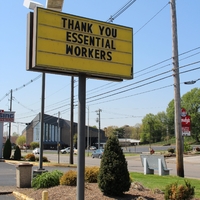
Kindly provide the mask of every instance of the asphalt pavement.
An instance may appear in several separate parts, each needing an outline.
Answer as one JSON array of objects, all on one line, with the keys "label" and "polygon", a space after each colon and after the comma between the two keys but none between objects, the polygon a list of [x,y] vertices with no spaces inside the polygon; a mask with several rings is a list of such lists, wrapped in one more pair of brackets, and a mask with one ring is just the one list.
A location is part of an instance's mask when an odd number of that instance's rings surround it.
[{"label": "asphalt pavement", "polygon": [[[16,199],[12,194],[8,194],[11,193],[16,187],[16,164],[14,163],[0,162],[0,200],[11,200]],[[197,156],[184,156],[184,168],[185,178],[195,178],[200,179],[200,156],[195,155]],[[130,156],[126,157],[129,172],[139,172],[143,173],[143,168],[141,162],[139,154],[138,156]],[[170,175],[177,175],[176,162],[176,158],[174,157],[168,157],[170,158],[166,158],[167,167],[173,169],[171,170],[170,171]],[[85,165],[88,166],[100,166],[101,159],[93,159],[90,157],[86,157],[85,160]],[[46,166],[44,167],[47,171],[51,171],[56,169],[65,172],[71,169],[72,168],[66,167],[60,167]],[[61,156],[60,159],[60,163],[64,163],[69,164],[69,156]],[[53,156],[50,160],[52,162],[56,162],[57,157]],[[33,165],[32,170],[37,170],[39,166],[34,166]],[[77,156],[75,156],[74,159],[74,164],[77,164]],[[157,174],[156,170],[154,174]],[[48,160],[49,158],[51,156],[48,156]]]}]

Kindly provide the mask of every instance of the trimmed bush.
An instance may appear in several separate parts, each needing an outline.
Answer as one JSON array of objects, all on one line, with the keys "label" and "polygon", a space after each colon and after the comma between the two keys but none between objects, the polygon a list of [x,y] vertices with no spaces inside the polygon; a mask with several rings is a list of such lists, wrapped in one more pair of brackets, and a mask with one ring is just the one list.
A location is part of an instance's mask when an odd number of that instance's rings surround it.
[{"label": "trimmed bush", "polygon": [[178,182],[173,183],[167,186],[166,185],[165,194],[165,200],[189,200],[193,198],[194,194],[194,188],[196,187],[192,186],[191,186],[190,182],[186,180],[183,181],[185,181],[185,185],[178,185]]},{"label": "trimmed bush", "polygon": [[70,170],[64,174],[60,179],[60,185],[61,185],[76,186],[77,182],[77,172],[72,170]]},{"label": "trimmed bush", "polygon": [[111,135],[108,139],[106,143],[103,155],[101,162],[100,169],[98,177],[98,185],[101,191],[106,195],[122,195],[124,192],[129,191],[130,185],[131,185],[131,181],[127,166],[127,163],[125,157],[121,148],[119,144],[118,138],[114,135]]},{"label": "trimmed bush", "polygon": [[99,167],[86,167],[85,170],[85,181],[91,183],[97,183],[99,171]]},{"label": "trimmed bush", "polygon": [[12,149],[11,143],[9,139],[7,139],[4,146],[3,153],[3,158],[6,159],[10,159],[11,155]]},{"label": "trimmed bush", "polygon": [[173,148],[168,148],[168,152],[173,154],[174,152],[175,154],[175,149]]},{"label": "trimmed bush", "polygon": [[59,181],[63,174],[61,171],[55,170],[51,172],[45,172],[33,178],[32,183],[32,187],[37,189],[42,188],[47,188],[57,186],[59,185]]},{"label": "trimmed bush", "polygon": [[20,146],[16,146],[16,148],[14,152],[14,160],[21,160],[21,151],[19,147]]},{"label": "trimmed bush", "polygon": [[31,153],[29,155],[28,153],[25,157],[25,160],[31,161],[35,161],[35,155]]},{"label": "trimmed bush", "polygon": [[[43,162],[48,162],[50,161],[46,158],[48,157],[43,156]],[[39,161],[39,157],[35,157],[35,161]]]}]

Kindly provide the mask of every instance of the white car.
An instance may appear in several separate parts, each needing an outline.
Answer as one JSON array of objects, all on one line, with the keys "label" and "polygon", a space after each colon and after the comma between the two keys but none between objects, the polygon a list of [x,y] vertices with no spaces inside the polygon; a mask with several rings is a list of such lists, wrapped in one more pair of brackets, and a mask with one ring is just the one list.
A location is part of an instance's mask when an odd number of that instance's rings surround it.
[{"label": "white car", "polygon": [[40,148],[36,148],[33,150],[33,154],[40,154]]},{"label": "white car", "polygon": [[[67,153],[70,153],[70,147],[68,147],[59,151],[63,154]],[[74,148],[74,154],[77,154],[77,149]]]},{"label": "white car", "polygon": [[91,150],[95,150],[98,149],[94,146],[91,146],[90,149]]}]

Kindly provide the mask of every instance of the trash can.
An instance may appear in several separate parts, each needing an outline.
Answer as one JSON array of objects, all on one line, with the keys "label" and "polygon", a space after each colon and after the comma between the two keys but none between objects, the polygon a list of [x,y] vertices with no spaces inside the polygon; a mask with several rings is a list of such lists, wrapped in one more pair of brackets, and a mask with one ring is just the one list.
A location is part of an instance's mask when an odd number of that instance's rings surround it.
[{"label": "trash can", "polygon": [[31,187],[32,173],[32,167],[33,165],[29,163],[21,163],[17,165],[16,166],[16,186],[19,188],[29,188]]}]

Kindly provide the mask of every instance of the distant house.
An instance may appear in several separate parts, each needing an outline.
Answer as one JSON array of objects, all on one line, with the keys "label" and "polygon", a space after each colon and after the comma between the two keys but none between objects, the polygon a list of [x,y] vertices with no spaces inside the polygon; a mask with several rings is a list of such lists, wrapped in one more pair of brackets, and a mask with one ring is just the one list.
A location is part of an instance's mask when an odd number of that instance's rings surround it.
[{"label": "distant house", "polygon": [[[70,121],[63,119],[59,118],[59,127],[58,124],[58,117],[48,115],[44,114],[44,123],[43,128],[44,126],[43,137],[43,148],[46,149],[57,149],[57,145],[59,144],[61,149],[62,148],[70,146],[70,135],[71,125]],[[22,132],[22,134],[26,136],[26,142],[28,146],[32,142],[39,142],[40,140],[40,130],[41,126],[40,119],[40,112]],[[87,138],[87,131],[88,129],[86,125],[85,127],[85,148],[87,145],[87,139],[90,139],[89,140],[89,145],[92,146],[98,141],[98,129],[97,129],[93,127],[89,127],[89,137]],[[100,141],[104,143],[106,140],[105,134],[104,130],[100,130]],[[78,132],[77,129],[77,123],[74,122],[74,134]]]},{"label": "distant house", "polygon": [[120,145],[123,146],[132,146],[139,145],[140,141],[140,140],[133,139],[127,138],[118,138],[119,142]]}]

